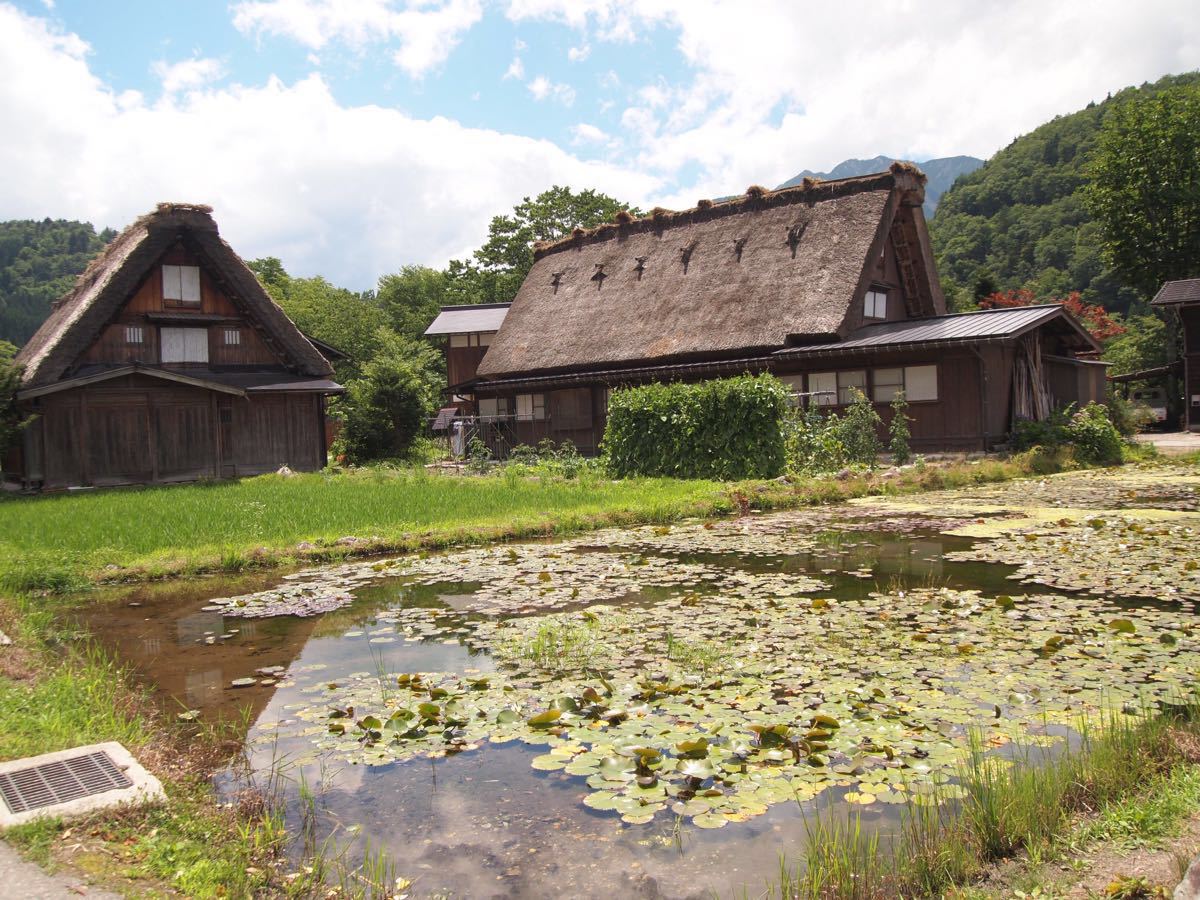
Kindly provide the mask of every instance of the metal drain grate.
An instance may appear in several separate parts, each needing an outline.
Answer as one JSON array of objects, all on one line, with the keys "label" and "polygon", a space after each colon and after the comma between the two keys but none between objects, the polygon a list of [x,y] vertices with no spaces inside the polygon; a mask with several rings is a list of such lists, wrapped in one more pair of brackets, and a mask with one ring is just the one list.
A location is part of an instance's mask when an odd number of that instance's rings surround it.
[{"label": "metal drain grate", "polygon": [[132,786],[133,783],[105,752],[99,751],[80,756],[0,774],[0,795],[11,813],[19,813]]}]

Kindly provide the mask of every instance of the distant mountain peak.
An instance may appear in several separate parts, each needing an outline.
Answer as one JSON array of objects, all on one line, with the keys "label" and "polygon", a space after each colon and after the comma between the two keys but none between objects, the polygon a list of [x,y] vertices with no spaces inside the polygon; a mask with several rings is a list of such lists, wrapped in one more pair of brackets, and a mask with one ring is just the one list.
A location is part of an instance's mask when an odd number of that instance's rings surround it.
[{"label": "distant mountain peak", "polygon": [[[959,176],[974,171],[984,164],[983,160],[970,156],[955,156],[928,160],[916,163],[927,175],[926,194],[924,211],[927,218],[932,217],[943,193],[950,188]],[[781,188],[798,185],[806,176],[825,180],[854,177],[886,170],[898,158],[881,155],[870,159],[846,159],[827,172],[803,171],[779,186]]]}]

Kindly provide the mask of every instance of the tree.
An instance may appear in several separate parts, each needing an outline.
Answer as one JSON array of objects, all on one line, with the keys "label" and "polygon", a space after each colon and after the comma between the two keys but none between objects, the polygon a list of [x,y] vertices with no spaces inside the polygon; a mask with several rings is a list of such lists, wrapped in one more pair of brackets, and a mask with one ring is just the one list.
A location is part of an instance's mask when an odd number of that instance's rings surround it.
[{"label": "tree", "polygon": [[45,219],[40,221],[20,220],[0,222],[0,339],[22,344],[29,339],[50,312],[51,303],[70,289],[76,277],[115,234],[110,228],[97,234],[90,223]]},{"label": "tree", "polygon": [[1105,257],[1127,282],[1149,297],[1166,281],[1197,276],[1200,271],[1200,84],[1179,85],[1154,95],[1133,99],[1114,108],[1104,121],[1094,158],[1087,171],[1091,179],[1086,192],[1087,205],[1100,225]]},{"label": "tree", "polygon": [[1125,323],[1126,331],[1108,342],[1104,348],[1103,359],[1112,364],[1108,374],[1116,375],[1136,372],[1167,365],[1172,357],[1172,347],[1166,324],[1157,314],[1130,317]]},{"label": "tree", "polygon": [[1103,251],[1102,229],[1085,200],[1089,182],[1088,163],[1095,155],[1104,121],[1124,106],[1182,85],[1200,85],[1200,73],[1191,72],[1124,89],[1107,100],[1052,119],[998,151],[980,169],[960,177],[941,198],[929,228],[945,296],[958,307],[976,290],[981,271],[993,276],[997,290],[1028,288],[1040,296],[1064,296],[1071,291],[1080,291],[1083,300],[1126,315],[1145,298],[1110,266]]},{"label": "tree", "polygon": [[589,228],[612,220],[623,209],[636,217],[642,215],[642,211],[592,189],[573,192],[570,188],[556,185],[533,198],[525,197],[514,209],[512,215],[496,215],[490,223],[488,239],[473,255],[473,261],[453,261],[448,271],[452,293],[457,296],[474,294],[474,302],[508,302],[513,298],[533,263],[534,242],[558,240],[578,227]]},{"label": "tree", "polygon": [[339,379],[348,380],[358,376],[364,366],[382,347],[381,329],[387,329],[388,315],[378,304],[373,293],[358,293],[332,285],[322,277],[296,278],[289,276],[275,257],[250,261],[248,265],[275,301],[303,332],[331,345],[349,356],[348,360],[334,362]]},{"label": "tree", "polygon": [[13,361],[17,351],[15,345],[0,339],[0,471],[2,471],[4,455],[14,443],[17,436],[27,420],[18,411],[16,403],[16,393],[20,385],[21,370]]},{"label": "tree", "polygon": [[354,463],[404,456],[425,427],[426,421],[433,411],[441,378],[439,356],[428,346],[385,330],[379,337],[381,350],[362,367],[362,376],[349,383],[347,397],[341,402],[341,410],[345,417],[342,439],[347,457]]},{"label": "tree", "polygon": [[982,309],[1021,307],[1042,304],[1059,304],[1081,322],[1094,338],[1102,343],[1124,333],[1126,329],[1117,319],[1113,317],[1101,306],[1084,302],[1079,292],[1072,292],[1064,299],[1052,297],[1040,299],[1029,289],[1019,289],[995,293],[980,300],[979,304]]},{"label": "tree", "polygon": [[401,268],[398,273],[383,276],[379,279],[376,295],[376,303],[385,311],[394,332],[411,339],[420,338],[442,306],[447,304],[447,287],[449,279],[448,273],[424,266],[409,265]]}]

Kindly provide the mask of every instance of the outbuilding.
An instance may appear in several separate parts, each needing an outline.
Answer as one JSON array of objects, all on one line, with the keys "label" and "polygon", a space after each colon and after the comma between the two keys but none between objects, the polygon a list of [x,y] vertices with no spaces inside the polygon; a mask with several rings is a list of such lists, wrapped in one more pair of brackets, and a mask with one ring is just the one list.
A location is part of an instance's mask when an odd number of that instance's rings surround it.
[{"label": "outbuilding", "polygon": [[325,397],[342,392],[329,361],[270,298],[255,276],[219,234],[209,206],[162,204],[130,225],[94,260],[15,359],[24,370],[17,403],[32,419],[6,476],[33,490],[237,477],[279,469],[314,470],[326,465]]}]

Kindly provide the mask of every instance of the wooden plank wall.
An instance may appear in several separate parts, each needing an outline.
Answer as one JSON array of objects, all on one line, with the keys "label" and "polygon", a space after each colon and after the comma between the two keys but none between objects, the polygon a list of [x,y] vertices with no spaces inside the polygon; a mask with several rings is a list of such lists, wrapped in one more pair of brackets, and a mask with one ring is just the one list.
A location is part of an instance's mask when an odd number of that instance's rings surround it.
[{"label": "wooden plank wall", "polygon": [[[200,265],[199,261],[179,246],[169,251],[152,267],[127,304],[82,356],[81,363],[126,364],[136,362],[152,365],[160,364],[159,326],[148,321],[147,314],[167,312],[176,315],[221,316],[229,322],[206,325],[209,333],[209,364],[221,366],[282,366],[283,362],[263,341],[258,332],[201,265],[201,302],[198,306],[163,300],[161,265]],[[125,329],[129,324],[143,327],[144,344],[139,345],[126,344]],[[240,328],[240,342],[234,346],[224,344],[224,329],[231,326]]]},{"label": "wooden plank wall", "polygon": [[452,386],[471,380],[475,377],[480,363],[488,347],[467,347],[455,348],[451,347],[446,350],[448,377],[448,384]]},{"label": "wooden plank wall", "polygon": [[308,394],[272,394],[241,398],[226,398],[198,388],[169,384],[140,376],[131,376],[43,398],[39,418],[44,486],[51,489],[72,486],[184,481],[207,477],[225,477],[273,471],[285,464],[298,471],[314,470],[324,465],[323,415],[319,396]]}]

